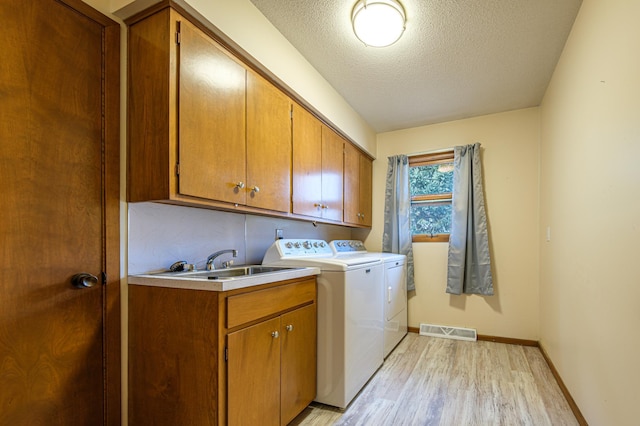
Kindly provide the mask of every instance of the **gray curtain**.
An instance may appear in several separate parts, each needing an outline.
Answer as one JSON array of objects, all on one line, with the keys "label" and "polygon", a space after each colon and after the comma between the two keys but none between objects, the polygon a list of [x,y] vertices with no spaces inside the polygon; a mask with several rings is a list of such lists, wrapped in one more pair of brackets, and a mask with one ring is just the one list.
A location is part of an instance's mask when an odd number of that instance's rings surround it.
[{"label": "gray curtain", "polygon": [[493,284],[488,239],[487,225],[484,201],[480,155],[480,143],[471,145],[454,147],[454,165],[452,211],[452,226],[449,243],[448,260],[447,293],[458,295],[462,293],[488,295],[493,295]]},{"label": "gray curtain", "polygon": [[407,256],[407,291],[415,290],[414,277],[414,268],[411,231],[410,224],[410,214],[411,202],[409,182],[409,163],[406,155],[388,157],[388,167],[386,179],[384,220],[384,231],[382,245],[383,252],[403,254]]}]

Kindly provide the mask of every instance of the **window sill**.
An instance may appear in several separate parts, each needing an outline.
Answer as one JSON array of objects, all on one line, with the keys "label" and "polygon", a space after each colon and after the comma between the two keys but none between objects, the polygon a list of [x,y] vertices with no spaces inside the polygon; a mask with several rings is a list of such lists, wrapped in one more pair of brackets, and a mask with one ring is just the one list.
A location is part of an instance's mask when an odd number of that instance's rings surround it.
[{"label": "window sill", "polygon": [[436,234],[434,235],[423,234],[419,235],[413,235],[412,238],[412,242],[449,242],[449,234]]}]

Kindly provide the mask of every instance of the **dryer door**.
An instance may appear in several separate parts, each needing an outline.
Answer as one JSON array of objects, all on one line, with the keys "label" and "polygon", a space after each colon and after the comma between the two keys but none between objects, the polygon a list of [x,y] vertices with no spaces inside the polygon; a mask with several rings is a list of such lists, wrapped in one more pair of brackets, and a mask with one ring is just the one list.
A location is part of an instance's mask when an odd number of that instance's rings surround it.
[{"label": "dryer door", "polygon": [[390,262],[385,265],[385,317],[386,321],[390,320],[403,310],[406,309],[407,304],[406,285],[406,264],[403,262]]}]

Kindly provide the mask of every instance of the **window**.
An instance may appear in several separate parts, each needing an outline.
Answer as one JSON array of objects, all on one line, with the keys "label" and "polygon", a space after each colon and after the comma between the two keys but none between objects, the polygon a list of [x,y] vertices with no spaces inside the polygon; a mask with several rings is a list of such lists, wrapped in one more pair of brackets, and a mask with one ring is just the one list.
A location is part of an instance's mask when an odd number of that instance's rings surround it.
[{"label": "window", "polygon": [[410,168],[409,175],[411,202],[411,224],[413,242],[448,242],[451,229],[451,209],[453,182],[453,163],[454,155],[453,150],[439,153],[410,156],[409,161]]}]

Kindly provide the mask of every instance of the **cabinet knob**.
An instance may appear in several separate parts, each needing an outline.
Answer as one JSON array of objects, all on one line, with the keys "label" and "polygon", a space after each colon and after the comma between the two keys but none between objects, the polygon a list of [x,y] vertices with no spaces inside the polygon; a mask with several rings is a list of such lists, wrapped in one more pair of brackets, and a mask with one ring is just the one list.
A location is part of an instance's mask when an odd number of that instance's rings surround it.
[{"label": "cabinet knob", "polygon": [[241,189],[243,189],[245,186],[244,182],[240,181],[241,182],[236,183],[235,187]]},{"label": "cabinet knob", "polygon": [[261,189],[257,186],[254,186],[250,188],[252,192],[258,193],[260,190]]},{"label": "cabinet knob", "polygon": [[326,205],[322,205],[320,206],[324,209],[328,209],[329,207],[329,206],[325,204]]},{"label": "cabinet knob", "polygon": [[292,324],[288,324],[290,325],[286,325],[285,329],[290,332],[293,331],[294,327]]},{"label": "cabinet knob", "polygon": [[279,336],[279,335],[278,331],[273,331],[271,334],[273,338],[278,338]]}]

